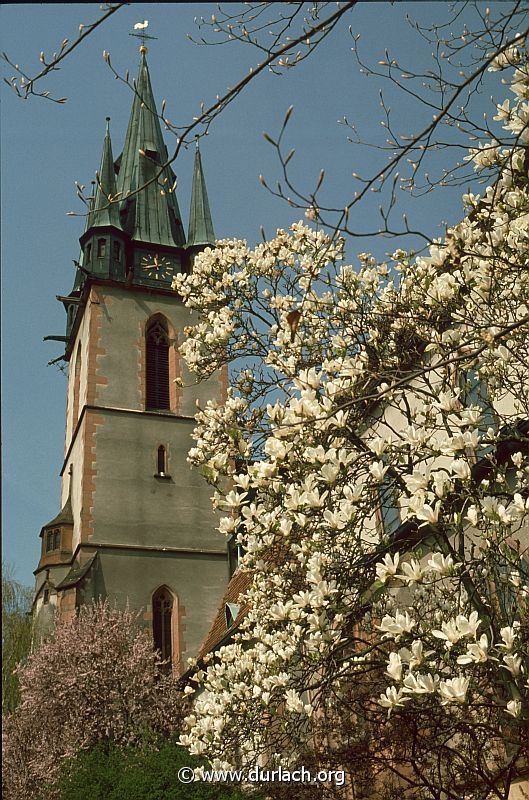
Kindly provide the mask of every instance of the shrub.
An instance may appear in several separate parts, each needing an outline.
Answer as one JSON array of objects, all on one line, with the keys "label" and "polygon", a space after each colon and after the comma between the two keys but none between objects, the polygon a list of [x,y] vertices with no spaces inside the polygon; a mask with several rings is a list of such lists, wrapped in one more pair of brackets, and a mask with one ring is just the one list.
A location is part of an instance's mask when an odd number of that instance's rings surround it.
[{"label": "shrub", "polygon": [[198,758],[189,756],[184,749],[171,740],[164,740],[155,751],[130,747],[121,749],[114,745],[107,747],[100,745],[89,752],[82,752],[65,764],[57,785],[60,800],[240,800],[249,796],[237,787],[219,783],[194,782],[189,784],[181,783],[178,779],[178,770],[182,767],[196,767],[202,763]]}]

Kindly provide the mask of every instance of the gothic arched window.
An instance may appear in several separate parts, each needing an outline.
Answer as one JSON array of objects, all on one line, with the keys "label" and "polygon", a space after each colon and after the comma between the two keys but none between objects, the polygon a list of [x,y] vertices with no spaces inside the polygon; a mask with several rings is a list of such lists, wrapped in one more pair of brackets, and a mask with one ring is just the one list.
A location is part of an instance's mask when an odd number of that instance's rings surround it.
[{"label": "gothic arched window", "polygon": [[170,664],[172,661],[172,631],[173,597],[166,587],[160,587],[153,596],[152,604],[153,616],[153,636],[155,649],[159,651],[162,659]]},{"label": "gothic arched window", "polygon": [[167,323],[163,317],[156,317],[148,323],[146,331],[146,410],[170,410],[169,382],[169,340]]}]

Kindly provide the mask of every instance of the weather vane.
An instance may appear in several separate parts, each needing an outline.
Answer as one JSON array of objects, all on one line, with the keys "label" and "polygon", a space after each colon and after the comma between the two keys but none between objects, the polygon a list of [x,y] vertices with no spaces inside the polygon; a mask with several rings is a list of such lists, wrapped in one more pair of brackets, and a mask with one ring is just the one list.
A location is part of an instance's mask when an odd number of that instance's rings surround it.
[{"label": "weather vane", "polygon": [[151,36],[146,33],[146,30],[149,24],[147,19],[143,22],[139,22],[134,25],[134,30],[140,32],[136,33],[131,33],[128,35],[141,39],[142,44],[141,45],[142,48],[146,48],[146,40],[153,40],[159,38],[157,37]]}]

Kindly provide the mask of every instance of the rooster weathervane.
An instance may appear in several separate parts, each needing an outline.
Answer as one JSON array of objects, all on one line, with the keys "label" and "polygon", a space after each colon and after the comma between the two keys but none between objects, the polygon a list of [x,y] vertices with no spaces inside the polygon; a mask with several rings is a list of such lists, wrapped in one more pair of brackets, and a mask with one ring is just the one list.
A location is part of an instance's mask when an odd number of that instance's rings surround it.
[{"label": "rooster weathervane", "polygon": [[134,31],[139,31],[137,32],[131,33],[128,35],[141,39],[141,48],[146,49],[146,40],[154,40],[158,38],[147,34],[146,30],[149,24],[148,20],[144,20],[143,22],[139,22],[134,25]]}]

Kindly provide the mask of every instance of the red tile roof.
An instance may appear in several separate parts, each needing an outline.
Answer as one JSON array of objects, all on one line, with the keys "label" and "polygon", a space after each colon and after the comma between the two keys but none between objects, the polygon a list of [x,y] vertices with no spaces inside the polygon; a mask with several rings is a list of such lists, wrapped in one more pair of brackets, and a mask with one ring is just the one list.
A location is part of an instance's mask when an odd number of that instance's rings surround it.
[{"label": "red tile roof", "polygon": [[215,616],[212,624],[200,647],[197,659],[201,659],[207,654],[213,651],[236,630],[247,610],[246,604],[240,606],[237,616],[233,624],[228,629],[226,619],[226,603],[240,603],[240,595],[244,593],[250,586],[252,579],[252,572],[237,569],[231,578],[218,610]]}]

